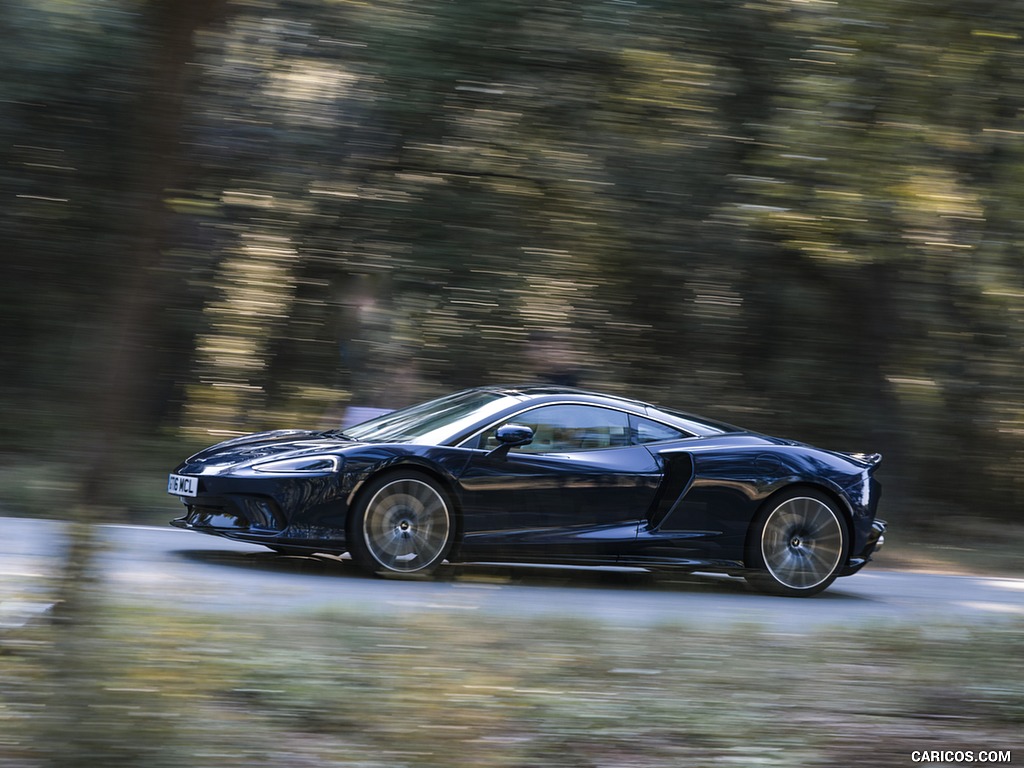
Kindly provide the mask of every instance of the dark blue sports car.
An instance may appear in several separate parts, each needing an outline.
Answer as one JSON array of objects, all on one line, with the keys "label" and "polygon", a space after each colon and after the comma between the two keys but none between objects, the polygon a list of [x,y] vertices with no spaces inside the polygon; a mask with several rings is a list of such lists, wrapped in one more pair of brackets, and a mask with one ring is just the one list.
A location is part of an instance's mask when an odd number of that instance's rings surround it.
[{"label": "dark blue sports car", "polygon": [[855,574],[881,545],[886,524],[875,518],[880,486],[873,476],[881,456],[832,452],[637,401],[557,386],[473,388],[381,416],[344,431],[268,431],[222,442],[185,460],[169,478],[168,492],[179,496],[188,509],[172,526],[266,546],[286,554],[347,553],[366,572],[387,575],[428,575],[444,561],[609,565],[719,572],[743,577],[758,590],[799,597],[819,593],[840,576]]}]

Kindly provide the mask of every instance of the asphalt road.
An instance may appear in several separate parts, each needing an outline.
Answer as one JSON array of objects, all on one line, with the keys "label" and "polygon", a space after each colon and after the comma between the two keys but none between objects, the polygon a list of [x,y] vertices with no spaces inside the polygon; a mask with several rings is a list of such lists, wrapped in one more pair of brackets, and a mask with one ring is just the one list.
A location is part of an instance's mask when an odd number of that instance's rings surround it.
[{"label": "asphalt road", "polygon": [[[1024,579],[909,572],[884,569],[884,554],[858,575],[838,580],[826,593],[806,600],[771,597],[748,593],[742,580],[708,576],[657,576],[630,570],[460,566],[443,568],[436,581],[396,581],[363,577],[347,562],[331,557],[282,557],[262,548],[166,527],[106,525],[98,527],[100,574],[109,589],[126,600],[166,604],[183,610],[224,614],[276,614],[285,617],[321,609],[383,615],[446,611],[511,621],[528,621],[537,617],[573,617],[625,626],[672,624],[757,625],[775,631],[800,633],[829,626],[873,626],[896,623],[973,625],[1024,616]],[[0,627],[16,625],[49,607],[48,596],[64,550],[64,526],[59,522],[0,517]]]}]

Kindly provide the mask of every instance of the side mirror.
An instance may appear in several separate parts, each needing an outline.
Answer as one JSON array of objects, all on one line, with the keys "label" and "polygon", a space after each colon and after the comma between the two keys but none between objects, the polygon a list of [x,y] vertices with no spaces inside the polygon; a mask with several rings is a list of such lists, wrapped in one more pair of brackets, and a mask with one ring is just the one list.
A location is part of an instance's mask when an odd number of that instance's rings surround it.
[{"label": "side mirror", "polygon": [[530,427],[512,424],[505,424],[496,430],[495,437],[500,444],[488,454],[488,458],[505,458],[511,448],[529,444],[534,440],[534,432]]}]

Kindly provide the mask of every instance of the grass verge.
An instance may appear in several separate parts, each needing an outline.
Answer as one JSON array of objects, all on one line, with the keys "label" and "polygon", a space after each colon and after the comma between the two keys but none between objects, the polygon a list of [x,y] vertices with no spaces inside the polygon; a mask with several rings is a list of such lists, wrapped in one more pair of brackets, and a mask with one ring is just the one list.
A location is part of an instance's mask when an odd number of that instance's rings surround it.
[{"label": "grass verge", "polygon": [[153,608],[99,607],[80,625],[36,623],[0,634],[0,767],[73,766],[359,766],[363,768],[449,768],[755,766],[907,766],[915,749],[1015,749],[1024,730],[1024,681],[1018,671],[1024,648],[1021,623],[974,627],[937,626],[823,631],[815,634],[767,632],[756,627],[722,630],[671,625],[650,629],[615,628],[578,621],[509,621],[442,612],[400,619],[362,613],[323,613],[284,623],[272,618],[217,620]]}]

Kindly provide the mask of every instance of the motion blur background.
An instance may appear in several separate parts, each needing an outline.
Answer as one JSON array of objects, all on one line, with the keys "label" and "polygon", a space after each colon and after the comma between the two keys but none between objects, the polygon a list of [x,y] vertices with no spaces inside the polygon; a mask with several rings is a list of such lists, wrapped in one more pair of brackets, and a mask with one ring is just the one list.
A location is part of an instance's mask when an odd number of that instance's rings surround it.
[{"label": "motion blur background", "polygon": [[[162,525],[182,507],[164,492],[166,473],[192,449],[235,433],[273,427],[338,426],[350,408],[392,408],[465,386],[541,379],[631,395],[838,450],[884,452],[882,514],[892,525],[879,567],[907,560],[1006,575],[1022,571],[1024,487],[1024,1],[1002,0],[0,0],[0,514]],[[71,531],[34,561],[9,534],[0,570],[0,767],[39,768],[362,765],[382,768],[778,766],[907,766],[914,750],[1019,747],[1024,717],[1021,622],[964,624],[959,614],[814,631],[790,615],[786,600],[768,603],[788,628],[702,625],[685,611],[698,587],[629,583],[630,588],[675,590],[675,610],[656,628],[480,615],[429,604],[409,618],[385,602],[361,613],[344,602],[361,580],[335,572],[315,585],[339,605],[314,616],[268,614],[256,588],[236,595],[250,619],[202,613],[200,595],[224,588],[179,554],[189,576],[175,583],[153,564],[145,583],[166,588],[158,600],[108,576],[117,561],[93,526],[30,520],[41,531]],[[328,569],[324,562],[256,554],[234,570]],[[710,588],[742,618],[753,599],[734,586]],[[836,590],[821,599],[838,606],[871,603]]]},{"label": "motion blur background", "polygon": [[1015,521],[1024,501],[1024,269],[1024,48],[1024,3],[1001,0],[520,1],[172,0],[39,0],[5,5],[0,17],[0,188],[2,363],[0,382],[0,501],[10,513],[62,515],[63,504],[82,499],[111,518],[161,522],[163,475],[189,448],[233,433],[282,426],[336,426],[349,406],[393,408],[464,386],[547,378],[639,397],[836,449],[884,452],[884,517],[919,532],[939,519]]}]

